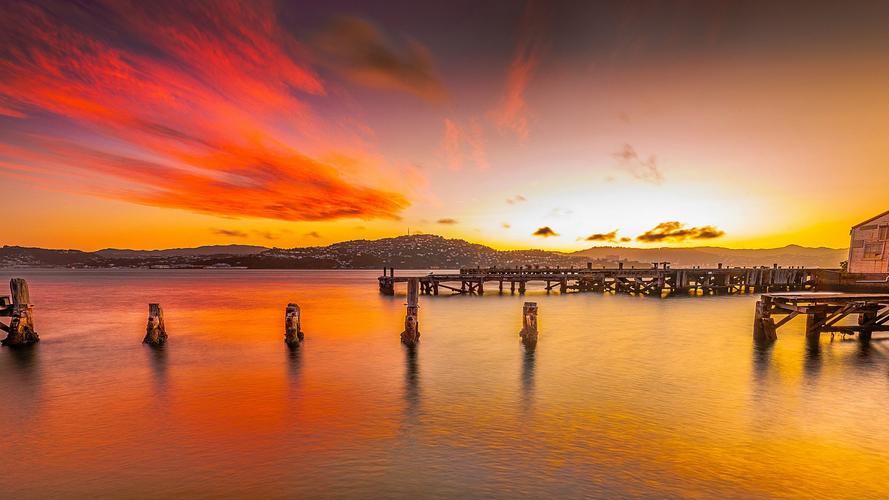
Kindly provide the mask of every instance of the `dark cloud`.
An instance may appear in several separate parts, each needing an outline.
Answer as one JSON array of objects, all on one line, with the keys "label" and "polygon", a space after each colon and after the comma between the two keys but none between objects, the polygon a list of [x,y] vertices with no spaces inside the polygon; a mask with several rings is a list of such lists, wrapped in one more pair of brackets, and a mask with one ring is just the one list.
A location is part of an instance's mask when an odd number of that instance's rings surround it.
[{"label": "dark cloud", "polygon": [[244,232],[239,230],[235,230],[219,229],[214,228],[210,230],[213,234],[230,237],[244,238],[248,237],[248,234]]},{"label": "dark cloud", "polygon": [[617,241],[617,230],[607,233],[600,233],[592,234],[585,238],[586,241],[611,242]]},{"label": "dark cloud", "polygon": [[506,202],[509,204],[516,204],[525,202],[527,200],[523,195],[519,194],[516,195],[508,198],[507,197]]},{"label": "dark cloud", "polygon": [[621,150],[613,154],[621,168],[628,172],[634,178],[647,182],[655,184],[661,184],[664,180],[664,176],[657,164],[657,159],[653,154],[647,159],[641,158],[634,148],[629,144],[624,144]]},{"label": "dark cloud", "polygon": [[269,240],[274,240],[279,238],[280,236],[270,231],[265,231],[255,230],[252,232],[256,235]]},{"label": "dark cloud", "polygon": [[453,225],[458,223],[459,222],[455,219],[451,218],[444,218],[437,220],[437,224],[448,225]]},{"label": "dark cloud", "polygon": [[505,229],[510,229],[511,227],[510,223],[504,222],[502,224],[501,222],[501,227]]},{"label": "dark cloud", "polygon": [[549,237],[560,236],[553,229],[548,226],[544,226],[537,229],[532,235],[542,237]]},{"label": "dark cloud", "polygon": [[675,221],[661,223],[636,238],[638,241],[645,242],[678,241],[720,238],[725,232],[709,225],[701,227],[696,227],[686,228],[682,223]]},{"label": "dark cloud", "polygon": [[312,231],[304,234],[304,236],[308,237],[317,238],[321,238],[321,236],[318,232],[314,231]]},{"label": "dark cloud", "polygon": [[356,17],[343,16],[333,19],[312,41],[319,54],[319,63],[329,66],[356,83],[371,87],[409,92],[427,100],[436,102],[445,99],[447,94],[443,85],[435,73],[430,55],[427,49],[417,41],[409,39],[400,47],[391,41],[377,26],[366,20]]}]

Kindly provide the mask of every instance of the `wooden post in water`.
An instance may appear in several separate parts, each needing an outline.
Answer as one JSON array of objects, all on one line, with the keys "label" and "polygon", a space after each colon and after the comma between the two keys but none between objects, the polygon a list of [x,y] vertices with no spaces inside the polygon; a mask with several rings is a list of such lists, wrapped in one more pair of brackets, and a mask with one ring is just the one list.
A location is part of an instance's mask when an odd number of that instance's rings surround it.
[{"label": "wooden post in water", "polygon": [[765,297],[761,300],[756,302],[755,310],[754,329],[754,340],[758,342],[771,342],[777,340],[776,327],[774,320],[771,316],[771,306],[769,298]]},{"label": "wooden post in water", "polygon": [[154,346],[160,346],[165,344],[167,339],[167,335],[164,324],[163,311],[159,304],[152,302],[149,306],[149,311],[147,323],[146,335],[142,342]]},{"label": "wooden post in water", "polygon": [[292,347],[297,346],[304,340],[304,335],[301,329],[300,319],[301,315],[300,307],[294,303],[290,303],[286,306],[285,315],[285,343]]},{"label": "wooden post in water", "polygon": [[523,306],[523,327],[520,333],[523,343],[531,345],[536,344],[538,337],[538,324],[537,320],[538,310],[537,302],[525,302]]},{"label": "wooden post in water", "polygon": [[820,338],[821,329],[827,319],[828,313],[827,307],[820,305],[816,305],[809,308],[809,312],[806,317],[806,337],[808,342],[817,344]]},{"label": "wooden post in water", "polygon": [[9,327],[0,324],[0,327],[8,333],[7,337],[2,341],[2,345],[9,346],[18,346],[32,344],[38,342],[39,338],[34,329],[32,310],[27,282],[23,279],[19,278],[14,278],[10,280],[10,287],[12,303],[11,319]]},{"label": "wooden post in water", "polygon": [[418,320],[419,278],[409,278],[407,284],[407,297],[405,323],[405,329],[401,334],[401,341],[408,346],[413,346],[418,342],[419,336]]},{"label": "wooden post in water", "polygon": [[[872,308],[858,315],[858,324],[863,327],[867,325],[870,325],[878,318],[879,308]],[[862,328],[858,333],[858,337],[859,341],[866,343],[871,340],[873,329],[869,328]]]}]

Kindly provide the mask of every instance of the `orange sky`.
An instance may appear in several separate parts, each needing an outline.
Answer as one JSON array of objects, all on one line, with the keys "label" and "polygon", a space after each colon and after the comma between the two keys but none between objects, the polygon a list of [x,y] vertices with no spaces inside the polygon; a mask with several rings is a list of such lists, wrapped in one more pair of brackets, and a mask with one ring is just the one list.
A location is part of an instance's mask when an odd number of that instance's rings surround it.
[{"label": "orange sky", "polygon": [[160,3],[151,9],[113,1],[89,10],[71,4],[11,2],[0,18],[0,204],[9,221],[1,240],[6,244],[93,250],[106,247],[157,248],[233,243],[286,247],[324,244],[347,239],[385,237],[420,231],[508,248],[582,249],[592,245],[773,247],[788,244],[846,247],[850,225],[889,209],[889,124],[888,35],[881,25],[889,6],[864,2],[852,6],[751,3],[526,4],[452,2],[411,7],[333,1],[317,7],[271,2]]}]

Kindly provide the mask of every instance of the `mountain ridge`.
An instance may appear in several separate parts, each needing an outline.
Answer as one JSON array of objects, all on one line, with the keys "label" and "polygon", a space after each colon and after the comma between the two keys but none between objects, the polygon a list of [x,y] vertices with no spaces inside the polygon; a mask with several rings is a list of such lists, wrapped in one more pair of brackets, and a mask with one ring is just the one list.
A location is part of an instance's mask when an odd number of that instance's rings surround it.
[{"label": "mountain ridge", "polygon": [[729,266],[777,265],[836,268],[845,257],[847,249],[793,245],[760,249],[733,249],[716,246],[639,248],[615,246],[599,246],[573,252],[561,252],[538,249],[502,250],[460,239],[424,234],[374,239],[356,239],[320,246],[285,248],[271,248],[254,245],[206,245],[197,247],[153,250],[137,250],[108,248],[92,252],[15,246],[0,246],[0,267],[209,267],[288,268],[370,268],[388,266],[407,268],[452,268],[482,266],[512,267],[525,265],[558,266],[584,266],[591,262],[596,267],[609,266],[619,261],[630,267],[647,267],[652,262],[669,261],[674,267],[715,266],[719,263]]}]

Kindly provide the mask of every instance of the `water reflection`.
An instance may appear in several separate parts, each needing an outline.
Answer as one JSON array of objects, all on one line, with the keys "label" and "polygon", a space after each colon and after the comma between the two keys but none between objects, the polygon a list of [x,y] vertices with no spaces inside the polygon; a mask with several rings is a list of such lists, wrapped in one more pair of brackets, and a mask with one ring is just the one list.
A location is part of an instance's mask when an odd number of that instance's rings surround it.
[{"label": "water reflection", "polygon": [[298,380],[302,367],[302,351],[299,345],[288,345],[286,350],[288,361],[288,367],[292,380]]},{"label": "water reflection", "polygon": [[8,395],[15,404],[0,407],[0,416],[6,425],[15,428],[21,423],[28,422],[37,413],[42,388],[40,367],[39,344],[33,345],[1,348],[0,353],[11,361],[0,366],[0,392]]},{"label": "water reflection", "polygon": [[757,384],[763,382],[767,379],[768,374],[772,360],[772,356],[774,349],[774,343],[754,342],[753,357],[753,368],[754,380]]},{"label": "water reflection", "polygon": [[524,411],[530,410],[533,404],[534,399],[535,377],[536,353],[536,343],[527,343],[523,342],[524,346],[521,381],[522,383],[522,402]]},{"label": "water reflection", "polygon": [[418,362],[418,351],[416,346],[404,346],[405,354],[405,380],[404,391],[405,413],[405,423],[412,425],[418,423],[420,400],[420,396]]},{"label": "water reflection", "polygon": [[166,346],[162,345],[156,346],[146,344],[145,346],[148,350],[149,361],[152,370],[154,387],[158,395],[162,395],[166,393],[167,389],[168,375],[168,356]]}]

